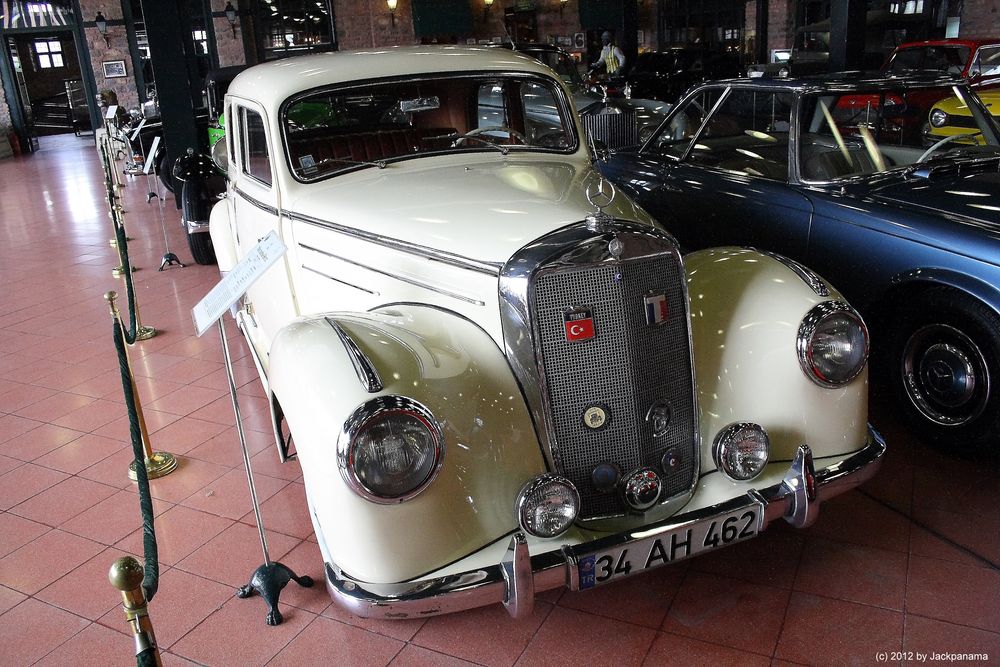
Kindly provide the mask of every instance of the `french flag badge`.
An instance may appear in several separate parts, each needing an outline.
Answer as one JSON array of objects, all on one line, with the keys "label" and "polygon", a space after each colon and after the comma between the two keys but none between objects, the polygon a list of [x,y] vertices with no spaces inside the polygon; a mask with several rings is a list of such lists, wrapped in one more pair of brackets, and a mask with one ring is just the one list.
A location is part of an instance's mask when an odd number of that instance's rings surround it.
[{"label": "french flag badge", "polygon": [[647,324],[651,326],[657,326],[666,323],[669,315],[668,302],[665,294],[653,294],[645,297],[644,300]]}]

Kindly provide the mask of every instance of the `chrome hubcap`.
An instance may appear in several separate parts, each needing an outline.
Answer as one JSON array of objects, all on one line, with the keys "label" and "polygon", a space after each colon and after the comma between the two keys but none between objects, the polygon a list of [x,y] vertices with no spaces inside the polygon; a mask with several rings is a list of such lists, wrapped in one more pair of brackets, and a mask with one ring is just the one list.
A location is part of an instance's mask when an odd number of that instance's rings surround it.
[{"label": "chrome hubcap", "polygon": [[929,419],[941,425],[954,426],[964,424],[979,416],[985,408],[989,394],[990,377],[986,361],[980,348],[967,335],[955,328],[941,323],[920,328],[908,339],[903,353],[902,370],[905,389],[912,404]]}]

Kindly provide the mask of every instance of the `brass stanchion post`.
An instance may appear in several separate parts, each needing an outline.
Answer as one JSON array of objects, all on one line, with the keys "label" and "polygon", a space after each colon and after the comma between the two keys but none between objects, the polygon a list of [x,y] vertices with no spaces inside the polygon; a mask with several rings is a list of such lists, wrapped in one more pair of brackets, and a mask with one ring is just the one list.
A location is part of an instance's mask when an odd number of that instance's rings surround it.
[{"label": "brass stanchion post", "polygon": [[143,577],[143,570],[137,560],[131,556],[126,556],[116,560],[111,566],[108,577],[111,584],[122,593],[123,607],[128,625],[135,641],[135,652],[137,656],[145,654],[144,664],[154,664],[158,667],[162,664],[151,621],[148,614],[148,607],[142,587]]},{"label": "brass stanchion post", "polygon": [[[168,452],[154,452],[152,448],[142,409],[126,345],[125,355],[136,411],[137,419],[142,438],[147,475],[149,479],[153,479],[165,476],[177,468],[176,458]],[[123,324],[116,304],[117,292],[110,291],[105,294],[105,298],[108,302],[111,314],[118,327],[122,328]],[[129,477],[133,482],[137,480],[136,466],[137,462],[133,460],[129,468]]]}]

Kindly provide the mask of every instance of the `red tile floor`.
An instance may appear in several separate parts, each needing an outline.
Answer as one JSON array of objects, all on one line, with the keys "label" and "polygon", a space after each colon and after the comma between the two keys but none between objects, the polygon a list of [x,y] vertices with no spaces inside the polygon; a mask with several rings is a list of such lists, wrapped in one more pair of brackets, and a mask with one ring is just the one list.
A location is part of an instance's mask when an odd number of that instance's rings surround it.
[{"label": "red tile floor", "polygon": [[[174,208],[144,202],[149,183],[142,178],[128,181],[124,193],[141,318],[161,334],[132,348],[135,373],[154,447],[180,456],[180,470],[152,483],[162,575],[150,612],[166,665],[456,665],[867,664],[886,656],[899,664],[898,652],[979,653],[1000,661],[1000,478],[997,467],[953,459],[913,442],[896,423],[891,410],[877,404],[871,416],[891,446],[883,470],[871,483],[824,506],[817,526],[798,532],[780,523],[753,541],[584,594],[555,591],[543,595],[532,618],[516,623],[498,606],[424,620],[380,622],[355,618],[333,607],[322,585],[307,591],[290,584],[282,596],[285,624],[266,628],[262,601],[236,599],[233,592],[261,561],[216,335],[194,336],[189,310],[218,278],[214,266],[156,270],[165,247],[161,219],[172,249],[185,261],[190,258]],[[91,138],[44,138],[41,152],[0,163],[0,665],[127,665],[135,663],[118,596],[105,578],[109,566],[121,553],[141,554],[137,493],[127,478],[127,424],[104,291],[123,288],[110,272],[116,263],[100,167]],[[266,403],[241,340],[231,342],[272,556],[321,582],[323,570],[307,516],[297,464],[279,465],[267,429]]]}]

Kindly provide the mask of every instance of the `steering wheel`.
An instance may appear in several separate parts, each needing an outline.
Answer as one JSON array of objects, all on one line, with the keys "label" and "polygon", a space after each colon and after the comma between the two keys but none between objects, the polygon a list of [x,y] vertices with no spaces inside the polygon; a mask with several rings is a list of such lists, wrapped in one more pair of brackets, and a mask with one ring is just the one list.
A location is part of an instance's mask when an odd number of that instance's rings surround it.
[{"label": "steering wheel", "polygon": [[981,134],[980,130],[975,132],[952,135],[946,137],[938,141],[929,147],[916,161],[916,163],[922,163],[928,159],[932,154],[945,145],[949,143],[960,139],[973,137]]},{"label": "steering wheel", "polygon": [[475,137],[484,133],[493,131],[506,132],[509,136],[517,138],[521,144],[526,145],[528,143],[525,135],[510,128],[505,126],[483,126],[469,131],[457,141],[461,141],[463,138],[470,137]]}]

